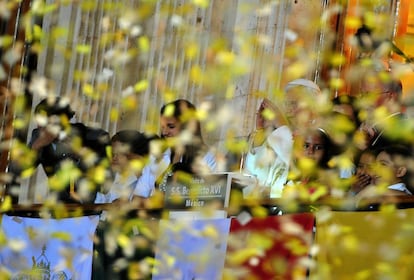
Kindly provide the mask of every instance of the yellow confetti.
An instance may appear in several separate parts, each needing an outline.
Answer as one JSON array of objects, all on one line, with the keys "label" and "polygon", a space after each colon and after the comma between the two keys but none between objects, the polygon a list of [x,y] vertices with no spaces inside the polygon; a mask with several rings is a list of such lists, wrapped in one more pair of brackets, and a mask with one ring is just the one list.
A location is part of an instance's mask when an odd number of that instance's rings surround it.
[{"label": "yellow confetti", "polygon": [[118,120],[119,116],[119,110],[115,108],[111,108],[110,113],[110,119],[112,122],[116,122]]},{"label": "yellow confetti", "polygon": [[185,49],[186,58],[190,60],[196,58],[199,53],[199,47],[198,45],[194,43],[191,43],[187,45]]},{"label": "yellow confetti", "polygon": [[311,194],[310,199],[311,202],[315,202],[316,201],[327,194],[328,194],[328,190],[326,186],[320,186]]},{"label": "yellow confetti", "polygon": [[217,61],[221,64],[228,65],[232,65],[235,61],[236,57],[234,53],[226,51],[222,51],[218,53],[217,57]]},{"label": "yellow confetti", "polygon": [[361,21],[359,17],[348,16],[345,20],[345,26],[348,28],[352,29],[356,29],[360,27],[361,25]]},{"label": "yellow confetti", "polygon": [[145,91],[148,87],[149,84],[147,80],[142,80],[140,81],[134,85],[134,90],[137,92]]},{"label": "yellow confetti", "polygon": [[308,69],[307,65],[303,62],[295,62],[293,63],[287,67],[286,72],[286,73],[290,80],[292,80],[296,79],[305,75],[308,70]]},{"label": "yellow confetti", "polygon": [[89,54],[91,51],[91,46],[89,45],[82,45],[80,44],[75,47],[77,48],[75,48],[77,53],[82,54]]},{"label": "yellow confetti", "polygon": [[137,100],[136,96],[132,95],[122,98],[121,102],[122,108],[123,108],[128,111],[135,110],[133,109],[137,108]]},{"label": "yellow confetti", "polygon": [[47,4],[46,4],[42,1],[34,1],[31,7],[31,12],[32,10],[33,14],[41,15],[45,15],[49,13],[51,13],[57,10],[58,6],[59,7],[57,3]]},{"label": "yellow confetti", "polygon": [[[1,213],[6,212],[12,209],[12,200],[10,196],[5,196],[3,201],[1,202],[1,206],[0,211],[3,212]],[[1,239],[0,241],[1,243]]]},{"label": "yellow confetti", "polygon": [[376,27],[378,22],[378,15],[376,13],[369,11],[365,11],[365,12],[363,16],[364,23],[367,27],[372,29]]},{"label": "yellow confetti", "polygon": [[83,87],[83,93],[88,96],[93,96],[95,91],[94,87],[92,86],[94,85],[88,84],[84,84]]},{"label": "yellow confetti", "polygon": [[344,247],[347,251],[354,252],[356,253],[361,246],[356,236],[351,234],[345,235],[342,241]]},{"label": "yellow confetti", "polygon": [[192,0],[195,5],[201,8],[208,8],[210,1],[208,0]]},{"label": "yellow confetti", "polygon": [[245,249],[241,249],[237,251],[232,253],[231,255],[227,257],[227,260],[230,265],[236,266],[240,265],[250,258],[252,257],[259,256],[263,254],[263,252],[261,249],[257,248],[247,248]]},{"label": "yellow confetti", "polygon": [[120,234],[117,238],[117,241],[120,246],[124,248],[125,247],[130,246],[131,241],[130,240],[128,236],[124,234]]},{"label": "yellow confetti", "polygon": [[276,116],[276,115],[273,110],[269,110],[268,108],[265,108],[262,113],[263,117],[267,120],[273,120]]},{"label": "yellow confetti", "polygon": [[68,29],[64,27],[54,27],[52,30],[52,36],[55,40],[60,38],[64,38],[68,36]]},{"label": "yellow confetti", "polygon": [[84,0],[82,1],[81,2],[81,7],[83,11],[93,11],[96,7],[98,2],[97,2],[93,0]]},{"label": "yellow confetti", "polygon": [[207,226],[203,229],[202,233],[204,237],[205,236],[214,240],[219,240],[220,236],[219,237],[219,232],[217,230],[214,226]]},{"label": "yellow confetti", "polygon": [[309,250],[308,245],[302,242],[304,241],[297,239],[289,239],[285,244],[286,246],[292,254],[297,255],[302,255],[306,254]]},{"label": "yellow confetti", "polygon": [[3,231],[0,231],[0,246],[2,247],[7,244],[7,238]]},{"label": "yellow confetti", "polygon": [[267,209],[265,207],[259,206],[257,206],[252,208],[252,213],[254,217],[266,217],[268,213],[267,214]]},{"label": "yellow confetti", "polygon": [[107,170],[108,167],[100,165],[98,165],[98,166],[94,168],[91,168],[88,170],[88,174],[90,170],[93,175],[94,176],[92,176],[94,180],[97,184],[102,184],[104,183],[106,178]]},{"label": "yellow confetti", "polygon": [[329,83],[331,88],[334,89],[340,89],[344,87],[345,85],[345,83],[343,79],[341,78],[331,78]]},{"label": "yellow confetti", "polygon": [[138,38],[138,43],[140,51],[144,53],[148,52],[150,49],[150,42],[149,38],[145,36],[142,36]]},{"label": "yellow confetti", "polygon": [[57,232],[53,232],[51,235],[52,238],[55,238],[63,241],[68,242],[72,241],[72,237],[70,233],[66,232],[59,231]]},{"label": "yellow confetti", "polygon": [[194,83],[198,83],[199,84],[203,83],[204,79],[203,77],[203,73],[200,67],[201,66],[195,65],[191,68],[190,73],[191,79],[192,79]]},{"label": "yellow confetti", "polygon": [[14,40],[15,39],[11,36],[9,35],[5,35],[0,37],[0,47],[5,48],[9,48],[7,47],[11,46]]}]

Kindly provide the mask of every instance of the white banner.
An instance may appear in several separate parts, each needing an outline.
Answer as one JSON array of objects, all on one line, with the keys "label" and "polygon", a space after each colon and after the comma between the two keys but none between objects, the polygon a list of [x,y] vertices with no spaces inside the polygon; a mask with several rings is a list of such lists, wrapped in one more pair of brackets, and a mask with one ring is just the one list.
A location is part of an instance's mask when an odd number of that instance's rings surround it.
[{"label": "white banner", "polygon": [[229,233],[230,223],[230,219],[226,219],[180,220],[160,220],[160,237],[157,243],[156,258],[156,264],[152,279],[161,280],[167,280],[221,279],[224,266],[227,244],[227,238]]},{"label": "white banner", "polygon": [[69,279],[76,280],[91,279],[92,271],[93,249],[93,238],[99,219],[97,215],[72,218],[58,219],[47,219],[22,217],[3,215],[2,219],[1,228],[2,232],[7,240],[6,246],[0,248],[0,266],[8,270],[11,275],[11,279]]}]

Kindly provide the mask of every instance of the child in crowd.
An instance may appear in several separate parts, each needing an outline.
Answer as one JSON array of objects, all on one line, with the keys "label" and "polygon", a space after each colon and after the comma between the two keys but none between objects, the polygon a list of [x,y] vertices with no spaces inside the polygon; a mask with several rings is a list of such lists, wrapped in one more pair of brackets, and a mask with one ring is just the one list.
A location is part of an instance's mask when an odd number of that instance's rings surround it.
[{"label": "child in crowd", "polygon": [[131,262],[135,261],[139,261],[149,256],[153,257],[153,253],[150,247],[150,241],[147,247],[140,248],[131,241],[128,247],[122,244],[116,242],[120,236],[125,234],[132,240],[145,240],[139,233],[139,228],[135,225],[130,229],[129,221],[136,218],[137,213],[136,206],[141,206],[146,199],[152,195],[155,185],[155,175],[153,174],[154,162],[150,154],[151,141],[156,140],[157,136],[150,136],[135,130],[121,130],[111,137],[112,152],[111,167],[114,174],[114,180],[109,189],[110,190],[98,192],[95,203],[115,203],[115,207],[103,212],[101,216],[101,221],[97,229],[96,235],[99,241],[95,246],[95,256],[93,267],[93,279],[127,279],[128,269],[119,264],[126,260]]},{"label": "child in crowd", "polygon": [[99,192],[94,203],[110,203],[120,199],[124,201],[132,201],[135,197],[148,198],[153,192],[155,184],[155,176],[151,173],[150,156],[150,142],[158,137],[154,136],[149,136],[143,133],[133,130],[123,130],[118,132],[111,138],[112,154],[111,166],[115,176],[114,181],[109,191],[105,192]]},{"label": "child in crowd", "polygon": [[355,196],[366,187],[373,184],[374,176],[372,172],[376,157],[375,150],[370,149],[368,148],[359,154],[356,160],[356,172],[354,176],[354,180],[349,191],[349,196]]},{"label": "child in crowd", "polygon": [[[284,191],[284,198],[289,198],[291,199],[300,197],[306,200],[312,195],[320,197],[323,197],[329,194],[330,190],[327,188],[330,184],[329,180],[333,177],[329,174],[338,174],[338,171],[329,167],[329,162],[336,153],[336,147],[324,129],[320,128],[310,128],[303,131],[295,137],[295,143],[292,167],[290,173],[291,180],[289,180]],[[339,178],[339,176],[334,176]]]},{"label": "child in crowd", "polygon": [[357,195],[361,198],[368,198],[386,196],[396,196],[413,195],[409,189],[410,179],[410,165],[409,161],[411,157],[411,151],[408,147],[400,145],[390,145],[380,149],[376,157],[376,163],[373,172],[374,170],[373,186],[367,187]]}]

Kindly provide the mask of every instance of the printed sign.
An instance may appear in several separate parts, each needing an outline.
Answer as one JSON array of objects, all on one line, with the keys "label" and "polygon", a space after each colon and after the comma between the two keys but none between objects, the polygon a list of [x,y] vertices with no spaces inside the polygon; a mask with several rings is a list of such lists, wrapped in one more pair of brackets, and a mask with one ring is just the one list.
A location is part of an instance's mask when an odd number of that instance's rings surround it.
[{"label": "printed sign", "polygon": [[208,203],[219,203],[219,208],[224,208],[228,206],[231,187],[232,182],[230,173],[215,173],[200,177],[177,172],[170,177],[166,186],[165,199],[165,208],[170,209],[182,209],[202,207],[207,206]]}]

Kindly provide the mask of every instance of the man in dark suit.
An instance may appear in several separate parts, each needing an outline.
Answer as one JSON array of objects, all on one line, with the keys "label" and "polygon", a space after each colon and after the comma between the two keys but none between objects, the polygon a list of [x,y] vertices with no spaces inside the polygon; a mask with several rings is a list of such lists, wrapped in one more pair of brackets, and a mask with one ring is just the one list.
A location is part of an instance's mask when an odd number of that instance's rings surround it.
[{"label": "man in dark suit", "polygon": [[101,129],[89,127],[81,123],[71,123],[70,119],[74,116],[75,112],[71,110],[69,103],[62,98],[56,97],[50,97],[41,101],[35,108],[35,115],[38,126],[32,133],[29,146],[36,154],[34,166],[41,165],[49,179],[49,190],[56,193],[60,201],[68,203],[93,202],[98,188],[100,184],[104,183],[104,180],[98,171],[109,166],[109,161],[107,157],[107,148],[110,144],[110,138],[108,132]]},{"label": "man in dark suit", "polygon": [[372,111],[376,113],[377,118],[372,120],[369,122],[362,122],[358,129],[366,135],[366,143],[367,147],[378,149],[394,143],[406,142],[406,140],[403,133],[406,122],[407,122],[401,100],[402,96],[402,83],[398,80],[392,80],[386,83],[382,83],[380,89],[375,93],[376,97],[374,106]]}]

